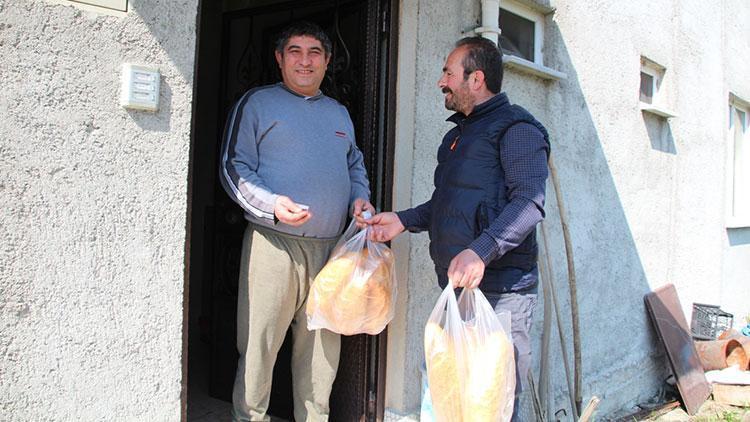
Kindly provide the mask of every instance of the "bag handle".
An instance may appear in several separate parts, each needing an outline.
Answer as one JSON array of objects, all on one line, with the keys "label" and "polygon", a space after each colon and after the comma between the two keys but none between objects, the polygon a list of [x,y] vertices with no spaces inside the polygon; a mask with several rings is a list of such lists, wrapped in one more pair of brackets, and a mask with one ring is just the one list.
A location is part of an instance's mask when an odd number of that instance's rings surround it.
[{"label": "bag handle", "polygon": [[432,321],[440,321],[439,325],[446,330],[446,321],[457,318],[460,320],[461,315],[460,314],[458,304],[455,293],[455,290],[453,286],[453,282],[449,280],[448,284],[439,297],[430,315],[429,320]]},{"label": "bag handle", "polygon": [[[334,249],[335,250],[362,231],[369,231],[370,227],[364,229],[360,229],[356,224],[356,219],[352,219],[350,223],[347,228],[341,236]],[[362,212],[362,217],[366,219],[370,219],[373,215],[368,211],[366,210]]]}]

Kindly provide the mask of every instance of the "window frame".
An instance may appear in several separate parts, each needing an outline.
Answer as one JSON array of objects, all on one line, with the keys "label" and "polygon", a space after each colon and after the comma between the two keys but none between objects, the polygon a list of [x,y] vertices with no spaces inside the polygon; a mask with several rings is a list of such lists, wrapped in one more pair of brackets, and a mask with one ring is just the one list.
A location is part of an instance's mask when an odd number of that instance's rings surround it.
[{"label": "window frame", "polygon": [[[662,87],[666,72],[666,68],[658,63],[644,56],[641,56],[640,63],[640,70],[638,74],[638,84],[637,97],[640,110],[646,112],[665,118],[670,118],[677,117],[676,113],[666,107],[667,99]],[[652,78],[652,89],[651,104],[641,100],[641,73],[649,74]]]},{"label": "window frame", "polygon": [[[725,203],[726,211],[726,228],[741,228],[750,227],[750,210],[741,215],[734,214],[734,205],[738,194],[750,195],[750,180],[746,182],[745,190],[742,185],[738,187],[735,182],[737,170],[735,166],[736,153],[735,146],[735,133],[738,129],[743,131],[743,148],[750,149],[750,101],[745,100],[730,92],[728,104],[729,119],[726,132],[727,152],[726,169],[726,199]],[[744,128],[737,128],[734,124],[734,114],[736,110],[744,112]],[[742,163],[747,167],[750,163]]]},{"label": "window frame", "polygon": [[[543,54],[544,42],[545,21],[547,17],[554,13],[554,9],[537,3],[535,0],[503,0],[498,8],[498,23],[499,21],[499,15],[504,10],[531,21],[534,25],[534,61],[530,61],[524,58],[509,53],[503,54],[503,63],[505,67],[524,73],[535,76],[548,81],[558,81],[567,79],[567,74],[545,66]],[[502,28],[500,27],[501,34],[498,36],[502,36]],[[498,37],[498,44],[501,42]]]},{"label": "window frame", "polygon": [[84,5],[98,8],[110,10],[120,12],[127,12],[128,8],[128,0],[67,0],[71,2]]},{"label": "window frame", "polygon": [[[544,26],[544,14],[533,10],[530,8],[512,0],[503,0],[500,5],[499,13],[501,14],[503,10],[507,11],[530,21],[534,24],[534,45],[533,58],[530,62],[544,67],[543,52]],[[528,61],[527,59],[517,56],[513,56]],[[501,35],[502,37],[502,26],[501,29]]]}]

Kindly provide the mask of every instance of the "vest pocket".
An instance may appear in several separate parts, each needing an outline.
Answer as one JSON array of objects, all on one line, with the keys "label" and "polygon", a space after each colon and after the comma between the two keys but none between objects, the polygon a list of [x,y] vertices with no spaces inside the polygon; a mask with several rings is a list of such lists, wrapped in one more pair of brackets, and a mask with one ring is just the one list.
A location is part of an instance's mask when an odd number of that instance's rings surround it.
[{"label": "vest pocket", "polygon": [[476,214],[476,218],[475,237],[478,237],[485,229],[489,228],[494,221],[500,214],[502,208],[498,206],[493,206],[482,200],[477,208]]}]

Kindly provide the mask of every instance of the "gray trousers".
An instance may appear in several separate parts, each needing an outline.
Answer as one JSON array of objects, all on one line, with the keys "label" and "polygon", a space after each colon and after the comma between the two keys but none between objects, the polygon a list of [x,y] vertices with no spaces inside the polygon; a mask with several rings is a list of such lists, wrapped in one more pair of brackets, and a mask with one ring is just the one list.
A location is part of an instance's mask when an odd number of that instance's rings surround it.
[{"label": "gray trousers", "polygon": [[531,366],[531,350],[530,333],[534,310],[537,300],[537,294],[533,293],[527,294],[512,293],[498,294],[486,293],[486,297],[497,313],[504,311],[511,312],[511,336],[513,341],[516,369],[516,385],[512,422],[519,421],[519,395],[528,388],[528,373]]},{"label": "gray trousers", "polygon": [[294,414],[296,422],[328,420],[330,394],[339,363],[340,336],[328,330],[308,331],[305,309],[310,286],[314,278],[325,264],[338,239],[321,239],[303,238],[249,225],[244,234],[238,291],[237,332],[237,347],[240,354],[233,392],[233,416],[235,421],[269,421],[268,410],[274,364],[288,328],[292,329],[292,366]]}]

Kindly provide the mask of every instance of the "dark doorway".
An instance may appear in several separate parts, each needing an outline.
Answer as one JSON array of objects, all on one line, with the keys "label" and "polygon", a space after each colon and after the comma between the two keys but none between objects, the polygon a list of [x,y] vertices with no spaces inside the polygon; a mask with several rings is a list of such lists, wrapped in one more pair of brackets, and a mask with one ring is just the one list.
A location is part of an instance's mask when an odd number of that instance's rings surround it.
[{"label": "dark doorway", "polygon": [[[273,55],[273,44],[280,30],[290,22],[303,19],[315,22],[326,30],[333,43],[333,55],[322,89],[325,94],[338,100],[347,107],[354,122],[358,145],[363,153],[371,184],[373,205],[382,210],[390,210],[393,145],[393,125],[395,53],[395,0],[327,0],[311,1],[228,0],[221,2],[204,0],[200,5],[191,162],[190,198],[188,375],[191,391],[194,385],[216,398],[230,402],[237,360],[236,341],[236,318],[237,284],[242,236],[246,223],[241,209],[226,196],[218,180],[218,155],[221,135],[227,113],[236,100],[250,88],[279,81],[280,77]],[[360,336],[343,337],[341,360],[331,399],[331,421],[382,420],[383,411],[386,335]],[[292,420],[290,357],[290,339],[288,334],[274,369],[270,413],[278,418]]]}]

